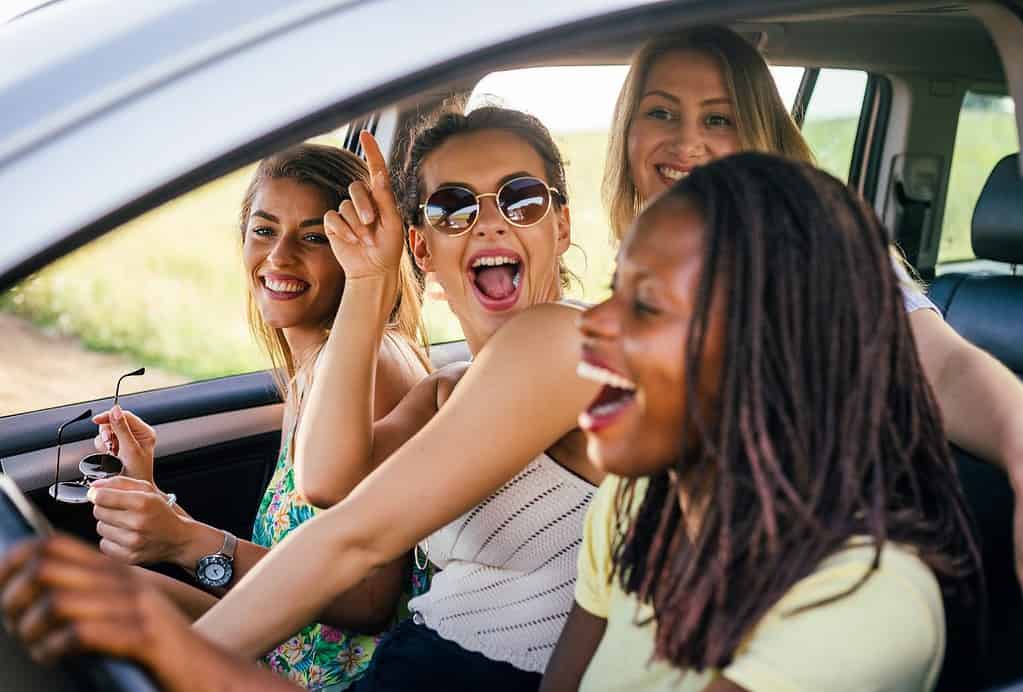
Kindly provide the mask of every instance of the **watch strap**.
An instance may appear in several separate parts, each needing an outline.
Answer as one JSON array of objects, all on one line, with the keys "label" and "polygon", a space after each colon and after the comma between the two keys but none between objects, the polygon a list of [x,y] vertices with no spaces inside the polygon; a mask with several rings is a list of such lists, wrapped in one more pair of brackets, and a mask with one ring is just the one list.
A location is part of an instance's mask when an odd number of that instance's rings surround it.
[{"label": "watch strap", "polygon": [[233,560],[238,541],[236,537],[231,532],[225,531],[224,543],[220,553]]}]

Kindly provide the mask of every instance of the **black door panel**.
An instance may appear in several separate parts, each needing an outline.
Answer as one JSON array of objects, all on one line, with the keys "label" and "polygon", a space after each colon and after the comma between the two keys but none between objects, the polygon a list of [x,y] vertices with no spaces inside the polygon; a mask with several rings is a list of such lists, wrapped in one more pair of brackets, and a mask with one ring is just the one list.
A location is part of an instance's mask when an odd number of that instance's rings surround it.
[{"label": "black door panel", "polygon": [[194,518],[205,523],[230,531],[240,538],[249,539],[258,506],[277,460],[280,442],[280,430],[226,443],[160,460],[157,470],[156,482],[163,491],[175,493],[181,506]]},{"label": "black door panel", "polygon": [[[278,403],[280,398],[267,371],[215,379],[152,391],[122,396],[120,402],[123,407],[137,414],[151,425]],[[56,443],[57,427],[90,407],[95,414],[112,406],[112,398],[108,398],[0,418],[0,458],[12,456],[28,451],[51,447]],[[65,443],[92,438],[96,433],[96,426],[88,420],[66,427],[62,438]]]},{"label": "black door panel", "polygon": [[[230,531],[241,538],[249,539],[258,504],[276,462],[281,432],[274,431],[158,459],[156,469],[156,483],[163,491],[175,493],[181,506],[195,519]],[[55,502],[43,488],[29,492],[29,497],[56,527],[92,542],[98,542],[91,504],[75,505]]]},{"label": "black door panel", "polygon": [[[122,406],[133,411],[157,429],[158,441],[155,475],[159,488],[177,495],[179,503],[196,519],[231,531],[240,537],[248,538],[262,492],[274,467],[280,442],[280,404],[268,373],[264,372],[197,383],[121,397]],[[52,481],[56,459],[56,427],[88,407],[97,412],[110,406],[111,400],[100,400],[0,419],[0,463],[57,528],[93,542],[98,541],[91,505],[58,504],[48,495],[47,487]],[[61,460],[61,479],[76,478],[78,459],[90,450],[98,428],[88,420],[65,429]]]}]

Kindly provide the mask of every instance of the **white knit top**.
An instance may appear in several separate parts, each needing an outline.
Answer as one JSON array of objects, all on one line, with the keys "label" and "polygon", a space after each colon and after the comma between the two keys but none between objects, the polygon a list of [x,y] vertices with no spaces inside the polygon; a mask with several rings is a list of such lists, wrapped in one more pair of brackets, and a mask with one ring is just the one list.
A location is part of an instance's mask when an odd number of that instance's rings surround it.
[{"label": "white knit top", "polygon": [[410,601],[409,608],[433,631],[464,648],[527,670],[543,673],[573,602],[577,555],[582,541],[584,516],[597,488],[543,453],[489,498],[421,543],[421,549],[429,548],[429,560],[443,570],[434,576],[429,592]]}]

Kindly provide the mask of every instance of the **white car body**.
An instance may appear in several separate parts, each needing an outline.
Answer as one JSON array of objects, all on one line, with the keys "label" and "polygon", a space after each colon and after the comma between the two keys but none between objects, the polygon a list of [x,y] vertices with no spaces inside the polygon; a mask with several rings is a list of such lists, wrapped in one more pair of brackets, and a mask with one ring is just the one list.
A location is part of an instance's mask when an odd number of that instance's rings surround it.
[{"label": "white car body", "polygon": [[217,158],[329,109],[331,122],[341,122],[416,84],[416,76],[472,53],[522,41],[553,28],[652,3],[635,0],[576,0],[559,4],[543,0],[520,0],[512,5],[464,0],[445,0],[427,5],[403,0],[303,0],[298,2],[197,0],[126,3],[115,0],[73,0],[50,5],[0,28],[0,145],[0,203],[6,218],[5,241],[0,249],[0,277],[19,268],[38,269],[38,258],[94,223]]}]

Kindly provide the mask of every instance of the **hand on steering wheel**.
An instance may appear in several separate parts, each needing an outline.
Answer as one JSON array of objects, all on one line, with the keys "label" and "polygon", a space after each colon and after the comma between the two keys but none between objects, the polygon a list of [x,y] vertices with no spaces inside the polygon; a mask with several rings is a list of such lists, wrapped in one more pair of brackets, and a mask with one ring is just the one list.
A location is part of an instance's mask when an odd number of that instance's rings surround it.
[{"label": "hand on steering wheel", "polygon": [[107,558],[80,541],[66,536],[30,540],[13,547],[0,561],[0,599],[6,628],[25,643],[33,659],[42,663],[52,662],[64,656],[86,651],[136,660],[156,673],[180,665],[181,646],[187,645],[190,624],[175,607],[127,566]]}]

